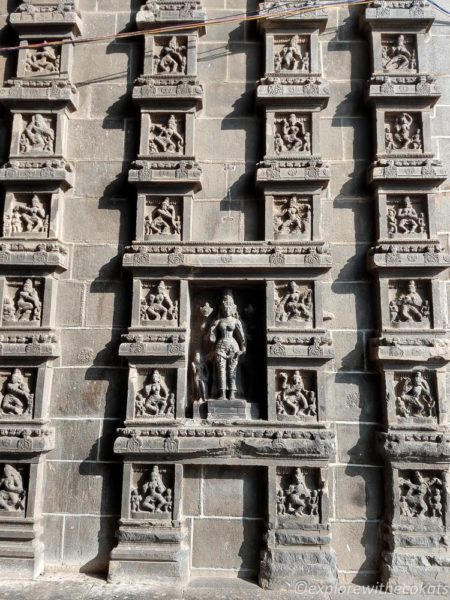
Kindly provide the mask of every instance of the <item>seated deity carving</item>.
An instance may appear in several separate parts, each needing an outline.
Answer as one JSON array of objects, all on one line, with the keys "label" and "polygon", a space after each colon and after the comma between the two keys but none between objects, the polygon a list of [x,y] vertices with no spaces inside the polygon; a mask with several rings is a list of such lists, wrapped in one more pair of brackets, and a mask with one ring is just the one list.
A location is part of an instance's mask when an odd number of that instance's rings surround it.
[{"label": "seated deity carving", "polygon": [[277,513],[281,516],[288,515],[296,517],[319,516],[319,490],[310,490],[306,484],[304,475],[301,469],[297,467],[293,476],[293,483],[289,484],[286,490],[280,487],[277,491]]},{"label": "seated deity carving", "polygon": [[443,513],[442,506],[442,492],[443,485],[440,478],[433,476],[424,476],[420,471],[414,471],[411,475],[400,478],[400,513],[402,517],[417,518],[442,518]]},{"label": "seated deity carving", "polygon": [[307,117],[299,116],[292,113],[287,117],[275,119],[276,131],[274,139],[274,148],[276,153],[291,152],[311,153],[311,135],[307,128]]},{"label": "seated deity carving", "polygon": [[170,291],[162,280],[156,287],[156,289],[152,288],[149,292],[146,297],[141,299],[140,312],[141,321],[176,321],[178,318],[178,301],[173,301],[170,295]]},{"label": "seated deity carving", "polygon": [[158,124],[150,123],[149,134],[149,149],[150,153],[169,153],[182,154],[184,150],[184,138],[178,131],[178,126],[177,121],[174,115],[171,115],[168,120],[166,126]]},{"label": "seated deity carving", "polygon": [[292,280],[287,286],[286,290],[280,299],[275,301],[275,316],[276,320],[281,322],[298,321],[308,322],[312,320],[313,312],[313,307],[312,290],[308,287],[301,287]]},{"label": "seated deity carving", "polygon": [[407,293],[398,293],[395,299],[390,302],[390,306],[391,320],[393,324],[408,323],[422,323],[430,320],[430,306],[428,301],[423,299],[417,291],[415,282],[411,279],[407,285]]},{"label": "seated deity carving", "polygon": [[274,56],[274,65],[275,71],[281,71],[285,70],[290,71],[296,71],[309,72],[310,68],[310,64],[309,53],[302,50],[302,39],[297,35],[293,35],[281,50]]},{"label": "seated deity carving", "polygon": [[275,221],[274,226],[276,232],[288,235],[303,234],[306,230],[306,225],[310,219],[311,209],[309,204],[304,202],[299,202],[297,196],[293,196],[288,198],[275,216]]},{"label": "seated deity carving", "polygon": [[181,233],[181,224],[180,219],[175,212],[175,208],[170,202],[169,198],[164,198],[159,206],[155,207],[151,215],[145,216],[144,229],[144,236],[161,235],[176,235]]},{"label": "seated deity carving", "polygon": [[23,485],[22,476],[15,468],[10,465],[6,464],[3,469],[3,476],[0,480],[0,511],[19,512],[25,510],[26,494]]},{"label": "seated deity carving", "polygon": [[15,369],[5,383],[4,389],[5,393],[0,395],[0,414],[20,416],[31,414],[32,407],[34,399],[34,395],[31,393],[25,377],[20,369]]},{"label": "seated deity carving", "polygon": [[407,46],[405,36],[403,35],[399,35],[395,43],[391,45],[389,44],[383,44],[382,49],[382,60],[383,68],[387,71],[415,70],[417,66],[416,59],[416,54],[414,50],[410,50]]},{"label": "seated deity carving", "polygon": [[156,56],[156,68],[157,72],[166,73],[175,73],[184,74],[186,70],[187,50],[186,46],[182,45],[179,45],[178,40],[176,36],[172,36],[166,45],[163,46],[158,56]]},{"label": "seated deity carving", "polygon": [[60,67],[60,58],[55,49],[51,46],[45,46],[34,50],[28,50],[25,62],[25,71],[34,74],[50,74],[59,73]]},{"label": "seated deity carving", "polygon": [[37,114],[32,116],[30,121],[25,128],[20,137],[20,152],[23,153],[38,152],[49,153],[53,152],[55,137],[55,133],[48,120],[40,114]]},{"label": "seated deity carving", "polygon": [[403,205],[397,208],[391,207],[390,206],[387,212],[388,230],[389,235],[394,235],[398,233],[403,234],[421,234],[426,232],[426,223],[425,214],[422,212],[419,214],[412,204],[410,197],[406,196],[403,201]]},{"label": "seated deity carving", "polygon": [[398,415],[402,417],[412,417],[416,416],[429,417],[435,415],[436,409],[436,403],[429,384],[427,380],[420,371],[415,371],[410,378],[406,376],[401,378],[396,387],[396,403]]},{"label": "seated deity carving", "polygon": [[30,322],[39,322],[41,318],[41,314],[42,306],[39,294],[31,279],[27,279],[21,288],[17,292],[14,299],[5,295],[3,307],[3,321]]},{"label": "seated deity carving", "polygon": [[175,404],[175,394],[170,391],[159,371],[156,368],[151,375],[150,380],[136,395],[136,416],[140,417],[153,416],[174,416]]},{"label": "seated deity carving", "polygon": [[289,377],[287,373],[283,372],[279,374],[280,384],[280,390],[276,394],[276,411],[278,415],[301,416],[314,416],[317,414],[316,403],[316,396],[314,391],[305,388],[302,376],[298,369],[292,375],[289,382]]},{"label": "seated deity carving", "polygon": [[195,352],[194,357],[191,363],[191,372],[194,385],[194,400],[200,402],[204,402],[208,399],[209,391],[209,369],[207,364],[203,358],[200,352]]},{"label": "seated deity carving", "polygon": [[16,204],[12,209],[11,214],[5,215],[4,222],[4,235],[7,236],[12,234],[25,233],[48,233],[49,218],[45,209],[38,196],[34,195],[31,201],[31,205]]},{"label": "seated deity carving", "polygon": [[413,117],[407,113],[402,113],[395,116],[392,123],[385,123],[385,147],[386,151],[405,150],[413,150],[422,151],[422,138],[421,131],[414,123]]},{"label": "seated deity carving", "polygon": [[130,500],[132,512],[146,511],[152,513],[171,513],[173,506],[173,501],[172,490],[164,484],[161,473],[158,466],[153,466],[149,480],[142,485],[140,489],[133,489],[131,492],[131,498]]}]

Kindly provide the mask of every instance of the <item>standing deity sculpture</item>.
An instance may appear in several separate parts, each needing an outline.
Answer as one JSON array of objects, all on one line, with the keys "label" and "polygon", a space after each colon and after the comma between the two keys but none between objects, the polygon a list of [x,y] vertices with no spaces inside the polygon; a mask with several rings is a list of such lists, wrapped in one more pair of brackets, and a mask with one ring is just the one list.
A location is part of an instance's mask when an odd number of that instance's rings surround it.
[{"label": "standing deity sculpture", "polygon": [[306,225],[310,218],[311,210],[310,205],[306,202],[300,202],[295,194],[294,196],[287,198],[275,216],[274,228],[276,232],[289,235],[302,234],[306,232]]},{"label": "standing deity sculpture", "polygon": [[0,414],[5,415],[11,415],[20,416],[32,414],[31,413],[34,397],[30,390],[26,380],[21,370],[19,369],[15,369],[6,381],[4,387],[5,394],[0,394]]},{"label": "standing deity sculpture", "polygon": [[274,65],[275,71],[281,71],[285,70],[290,71],[299,71],[308,72],[310,68],[309,59],[309,53],[302,49],[302,38],[297,35],[293,35],[274,58]]},{"label": "standing deity sculpture", "polygon": [[12,466],[5,463],[3,470],[3,476],[0,480],[0,511],[19,512],[25,510],[26,493],[23,486],[22,475]]},{"label": "standing deity sculpture", "polygon": [[176,73],[183,74],[186,70],[186,66],[187,50],[185,45],[179,45],[178,40],[176,36],[172,36],[168,42],[168,43],[163,46],[158,56],[156,56],[156,68],[157,72],[166,73]]},{"label": "standing deity sculpture", "polygon": [[420,518],[433,517],[442,518],[442,479],[431,475],[426,477],[419,471],[415,471],[405,477],[400,478],[400,516],[412,518],[416,517]]},{"label": "standing deity sculpture", "polygon": [[396,42],[390,45],[383,44],[382,49],[382,59],[383,69],[387,71],[416,70],[416,54],[414,50],[410,50],[407,45],[405,36],[401,34],[397,38]]},{"label": "standing deity sculpture", "polygon": [[153,286],[145,297],[141,299],[140,312],[141,321],[151,321],[155,320],[162,321],[176,321],[178,318],[178,301],[173,301],[170,295],[170,291],[162,280],[156,287],[155,290]]},{"label": "standing deity sculpture", "polygon": [[391,236],[397,233],[404,234],[421,234],[426,232],[426,223],[425,214],[422,212],[419,214],[412,204],[410,197],[406,196],[403,201],[403,205],[398,207],[399,208],[390,207],[387,214],[388,224],[388,232]]},{"label": "standing deity sculpture", "polygon": [[31,279],[27,279],[23,284],[22,288],[17,291],[15,300],[5,295],[3,307],[3,321],[32,322],[39,322],[41,318],[41,314],[42,306],[37,289],[35,288]]},{"label": "standing deity sculpture", "polygon": [[33,74],[44,74],[42,75],[59,73],[60,67],[60,58],[55,48],[49,45],[40,48],[28,50],[25,61],[25,72]]},{"label": "standing deity sculpture", "polygon": [[167,122],[167,126],[150,122],[149,133],[149,149],[150,153],[169,153],[182,154],[184,149],[184,138],[178,131],[178,126],[177,121],[174,115],[170,115]]},{"label": "standing deity sculpture", "polygon": [[237,376],[237,369],[240,358],[246,353],[246,339],[242,323],[238,314],[232,291],[228,289],[224,292],[222,301],[220,305],[218,318],[214,320],[209,330],[209,339],[213,344],[214,379],[219,399],[223,400],[227,399],[234,400],[237,388],[236,380]]},{"label": "standing deity sculpture", "polygon": [[303,116],[299,116],[292,112],[288,117],[284,117],[275,119],[276,132],[274,138],[274,148],[276,153],[289,152],[296,152],[311,153],[311,135],[307,128],[307,117]]},{"label": "standing deity sculpture", "polygon": [[277,492],[277,509],[278,515],[288,515],[296,517],[318,516],[319,512],[319,490],[310,490],[306,484],[305,477],[301,469],[296,467],[293,477],[293,482],[286,488],[279,488]]},{"label": "standing deity sculpture", "polygon": [[144,226],[144,236],[161,235],[176,235],[181,233],[181,222],[175,211],[175,207],[171,204],[170,199],[167,197],[162,200],[161,204],[155,207],[150,215],[145,217]]},{"label": "standing deity sculpture", "polygon": [[308,322],[312,320],[313,312],[313,301],[311,288],[306,286],[300,287],[296,282],[292,281],[287,286],[285,292],[281,295],[280,299],[275,301],[275,316],[276,320],[281,322],[298,321]]},{"label": "standing deity sculpture", "polygon": [[173,501],[172,490],[165,485],[160,471],[158,466],[153,466],[149,480],[142,485],[140,489],[132,489],[130,501],[132,512],[145,511],[152,513],[163,513],[167,514],[171,513],[173,506]]},{"label": "standing deity sculpture", "polygon": [[288,373],[283,372],[279,374],[280,384],[280,390],[276,394],[276,409],[277,415],[286,416],[314,416],[317,414],[316,403],[316,397],[315,392],[305,388],[302,376],[298,369],[292,374],[290,383]]},{"label": "standing deity sculpture", "polygon": [[390,304],[391,320],[393,324],[408,323],[422,323],[429,320],[430,316],[430,309],[429,302],[423,299],[417,291],[416,284],[412,279],[407,284],[407,289],[406,293],[398,293],[395,299],[391,300]]},{"label": "standing deity sculpture", "polygon": [[26,126],[21,135],[20,140],[20,152],[23,153],[38,152],[49,153],[53,152],[55,137],[55,132],[51,126],[50,121],[40,114],[32,115],[30,122]]},{"label": "standing deity sculpture", "polygon": [[208,399],[209,379],[209,369],[200,352],[195,352],[194,357],[191,363],[191,372],[194,386],[195,401],[204,402]]},{"label": "standing deity sculpture", "polygon": [[141,417],[151,416],[154,417],[174,416],[175,402],[175,394],[171,392],[160,374],[159,370],[155,369],[150,376],[150,381],[137,393],[135,402],[136,408],[136,416]]},{"label": "standing deity sculpture", "polygon": [[398,415],[402,417],[410,417],[415,416],[430,417],[434,415],[436,411],[436,403],[429,383],[421,371],[415,371],[411,377],[406,376],[401,378],[396,387],[396,403]]}]

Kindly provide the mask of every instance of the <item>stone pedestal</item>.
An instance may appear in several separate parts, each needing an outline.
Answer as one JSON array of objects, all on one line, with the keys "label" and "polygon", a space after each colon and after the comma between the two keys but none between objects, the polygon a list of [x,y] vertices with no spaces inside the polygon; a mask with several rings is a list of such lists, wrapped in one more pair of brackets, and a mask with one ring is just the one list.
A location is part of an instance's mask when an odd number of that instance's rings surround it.
[{"label": "stone pedestal", "polygon": [[237,399],[233,400],[225,399],[207,400],[207,413],[208,419],[232,419],[236,418],[243,419],[247,419],[247,404],[245,400]]}]

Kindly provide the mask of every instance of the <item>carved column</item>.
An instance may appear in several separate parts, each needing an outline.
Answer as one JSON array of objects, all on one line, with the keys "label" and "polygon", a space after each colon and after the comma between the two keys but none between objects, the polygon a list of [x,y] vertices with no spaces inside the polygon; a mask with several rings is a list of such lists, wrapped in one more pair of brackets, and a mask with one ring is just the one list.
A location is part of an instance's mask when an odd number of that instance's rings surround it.
[{"label": "carved column", "polygon": [[57,46],[45,45],[33,49],[26,46],[43,42],[68,41],[81,34],[80,17],[73,1],[36,1],[23,2],[10,16],[10,23],[18,35],[21,48],[18,53],[16,75],[0,88],[0,100],[11,112],[12,125],[9,161],[0,170],[0,177],[5,193],[3,208],[3,229],[0,247],[0,303],[2,310],[0,321],[0,471],[0,577],[35,577],[43,571],[43,546],[40,537],[42,527],[40,523],[45,453],[54,448],[54,430],[48,426],[48,410],[51,391],[52,361],[60,355],[59,338],[54,328],[58,276],[68,268],[68,251],[62,241],[62,215],[65,197],[73,182],[72,168],[65,158],[67,115],[77,107],[77,92],[70,79],[73,46],[69,43]]},{"label": "carved column", "polygon": [[445,174],[431,147],[430,118],[432,107],[439,97],[436,82],[429,72],[425,38],[433,22],[433,15],[428,3],[408,0],[391,6],[388,2],[373,3],[362,12],[362,23],[371,41],[373,70],[366,94],[375,118],[375,157],[369,172],[369,179],[375,192],[378,239],[369,256],[369,266],[377,277],[379,298],[379,336],[372,341],[372,358],[378,362],[381,370],[384,414],[384,431],[379,435],[380,447],[386,463],[386,506],[381,574],[387,589],[395,589],[395,585],[445,584],[450,582],[448,551],[445,540],[448,535],[449,488],[448,483],[450,458],[445,381],[447,363],[450,359],[443,291],[443,275],[449,264],[450,257],[441,246],[437,234],[435,200],[439,184],[445,180]]}]

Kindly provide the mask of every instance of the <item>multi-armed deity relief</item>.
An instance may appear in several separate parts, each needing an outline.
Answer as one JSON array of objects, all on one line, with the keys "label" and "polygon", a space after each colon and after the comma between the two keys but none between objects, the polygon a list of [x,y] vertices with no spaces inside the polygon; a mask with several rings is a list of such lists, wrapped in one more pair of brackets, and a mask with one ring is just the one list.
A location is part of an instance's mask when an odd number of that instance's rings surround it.
[{"label": "multi-armed deity relief", "polygon": [[132,513],[146,512],[161,516],[170,517],[173,507],[173,494],[172,489],[165,481],[169,476],[166,471],[155,465],[149,474],[144,474],[137,487],[132,489],[130,501]]},{"label": "multi-armed deity relief", "polygon": [[284,236],[295,238],[310,238],[311,224],[311,201],[306,198],[300,198],[296,195],[292,195],[274,199],[274,230],[276,238]]},{"label": "multi-armed deity relief", "polygon": [[16,201],[9,213],[4,215],[3,234],[6,237],[17,235],[30,234],[48,234],[49,220],[48,210],[36,193],[29,202],[21,201]]},{"label": "multi-armed deity relief", "polygon": [[274,140],[274,149],[276,154],[286,153],[300,153],[311,154],[311,121],[309,115],[292,113],[287,115],[275,115],[274,124],[275,129]]},{"label": "multi-armed deity relief", "polygon": [[144,221],[144,239],[148,239],[154,236],[180,236],[181,232],[181,219],[179,213],[179,203],[173,201],[169,198],[165,197],[156,205],[153,204],[149,207],[150,213],[145,216]]},{"label": "multi-armed deity relief", "polygon": [[400,516],[407,519],[411,518],[430,519],[442,519],[443,515],[443,503],[444,487],[443,482],[438,473],[430,472],[406,471],[399,473],[400,495]]},{"label": "multi-armed deity relief", "polygon": [[[319,519],[320,503],[320,498],[321,490],[313,473],[305,473],[301,468],[291,469],[285,469],[286,472],[279,476],[277,495],[277,513],[279,517],[287,516],[300,518],[307,517],[312,517],[314,521]],[[306,478],[307,474],[310,481],[307,483]]]},{"label": "multi-armed deity relief", "polygon": [[11,465],[5,464],[3,467],[3,475],[0,481],[0,511],[18,512],[22,512],[25,510],[26,498],[26,492],[24,488],[22,476],[20,472]]},{"label": "multi-armed deity relief", "polygon": [[412,373],[402,373],[396,375],[395,397],[396,405],[396,411],[399,417],[407,418],[414,417],[436,417],[437,407],[434,389],[428,375],[419,370]]},{"label": "multi-armed deity relief", "polygon": [[274,41],[274,68],[275,72],[284,71],[289,71],[310,72],[310,41],[309,36],[294,35],[289,37],[283,36],[277,36]]},{"label": "multi-armed deity relief", "polygon": [[135,412],[137,417],[173,417],[175,408],[175,394],[168,386],[164,375],[158,369],[154,369],[142,389],[137,392],[135,403]]},{"label": "multi-armed deity relief", "polygon": [[306,417],[314,417],[317,413],[317,403],[316,394],[313,389],[309,389],[313,384],[310,376],[307,386],[304,382],[303,375],[299,369],[292,372],[277,372],[277,389],[275,398],[277,415],[282,418],[292,416],[300,419]]},{"label": "multi-armed deity relief", "polygon": [[40,323],[42,310],[42,304],[38,288],[40,287],[39,282],[34,282],[30,279],[26,279],[23,284],[17,283],[8,285],[7,292],[4,297],[3,304],[3,324],[14,322],[27,325]]},{"label": "multi-armed deity relief", "polygon": [[152,116],[149,128],[149,152],[152,154],[168,153],[173,154],[183,154],[185,141],[184,136],[183,125],[180,119],[176,117],[173,115],[158,117]]},{"label": "multi-armed deity relief", "polygon": [[20,153],[25,154],[34,152],[43,153],[53,153],[55,141],[55,132],[53,123],[51,118],[44,117],[42,114],[35,114],[27,121],[25,121],[25,127],[20,137]]},{"label": "multi-armed deity relief", "polygon": [[140,318],[142,323],[147,324],[153,321],[160,321],[168,323],[176,324],[178,320],[178,301],[176,294],[175,286],[171,284],[166,285],[164,281],[160,281],[158,284],[143,285],[142,292],[143,296],[140,305]]},{"label": "multi-armed deity relief", "polygon": [[387,152],[405,150],[420,152],[423,149],[422,134],[420,126],[420,116],[416,113],[411,114],[403,111],[403,113],[390,113],[386,115],[385,126],[385,148]]},{"label": "multi-armed deity relief", "polygon": [[29,384],[21,369],[16,368],[12,372],[6,379],[3,385],[2,391],[0,393],[0,415],[14,417],[31,415],[34,401],[34,395],[30,390]]},{"label": "multi-armed deity relief", "polygon": [[60,51],[58,47],[50,46],[44,46],[44,47],[33,49],[31,48],[27,50],[25,61],[25,73],[30,76],[39,75],[49,75],[58,74],[60,70]]},{"label": "multi-armed deity relief", "polygon": [[388,235],[392,237],[398,234],[403,235],[411,235],[426,234],[427,230],[427,222],[425,214],[422,209],[422,203],[417,200],[414,204],[409,196],[405,196],[400,202],[390,203],[387,209],[387,225]]},{"label": "multi-armed deity relief", "polygon": [[275,310],[275,320],[280,323],[292,323],[299,324],[303,326],[313,326],[313,292],[310,284],[299,284],[294,281],[285,284],[280,284],[276,286]]},{"label": "multi-armed deity relief", "polygon": [[398,326],[421,326],[430,327],[431,320],[430,303],[425,290],[425,282],[416,283],[413,279],[408,281],[403,281],[391,282],[390,289],[390,301],[389,305],[392,324]]},{"label": "multi-armed deity relief", "polygon": [[415,45],[415,39],[413,35],[382,35],[382,61],[383,69],[387,71],[417,71],[417,61]]},{"label": "multi-armed deity relief", "polygon": [[187,48],[187,38],[180,38],[176,36],[173,36],[169,38],[155,38],[155,48],[156,52],[154,57],[155,65],[155,73],[176,74],[186,74]]}]

